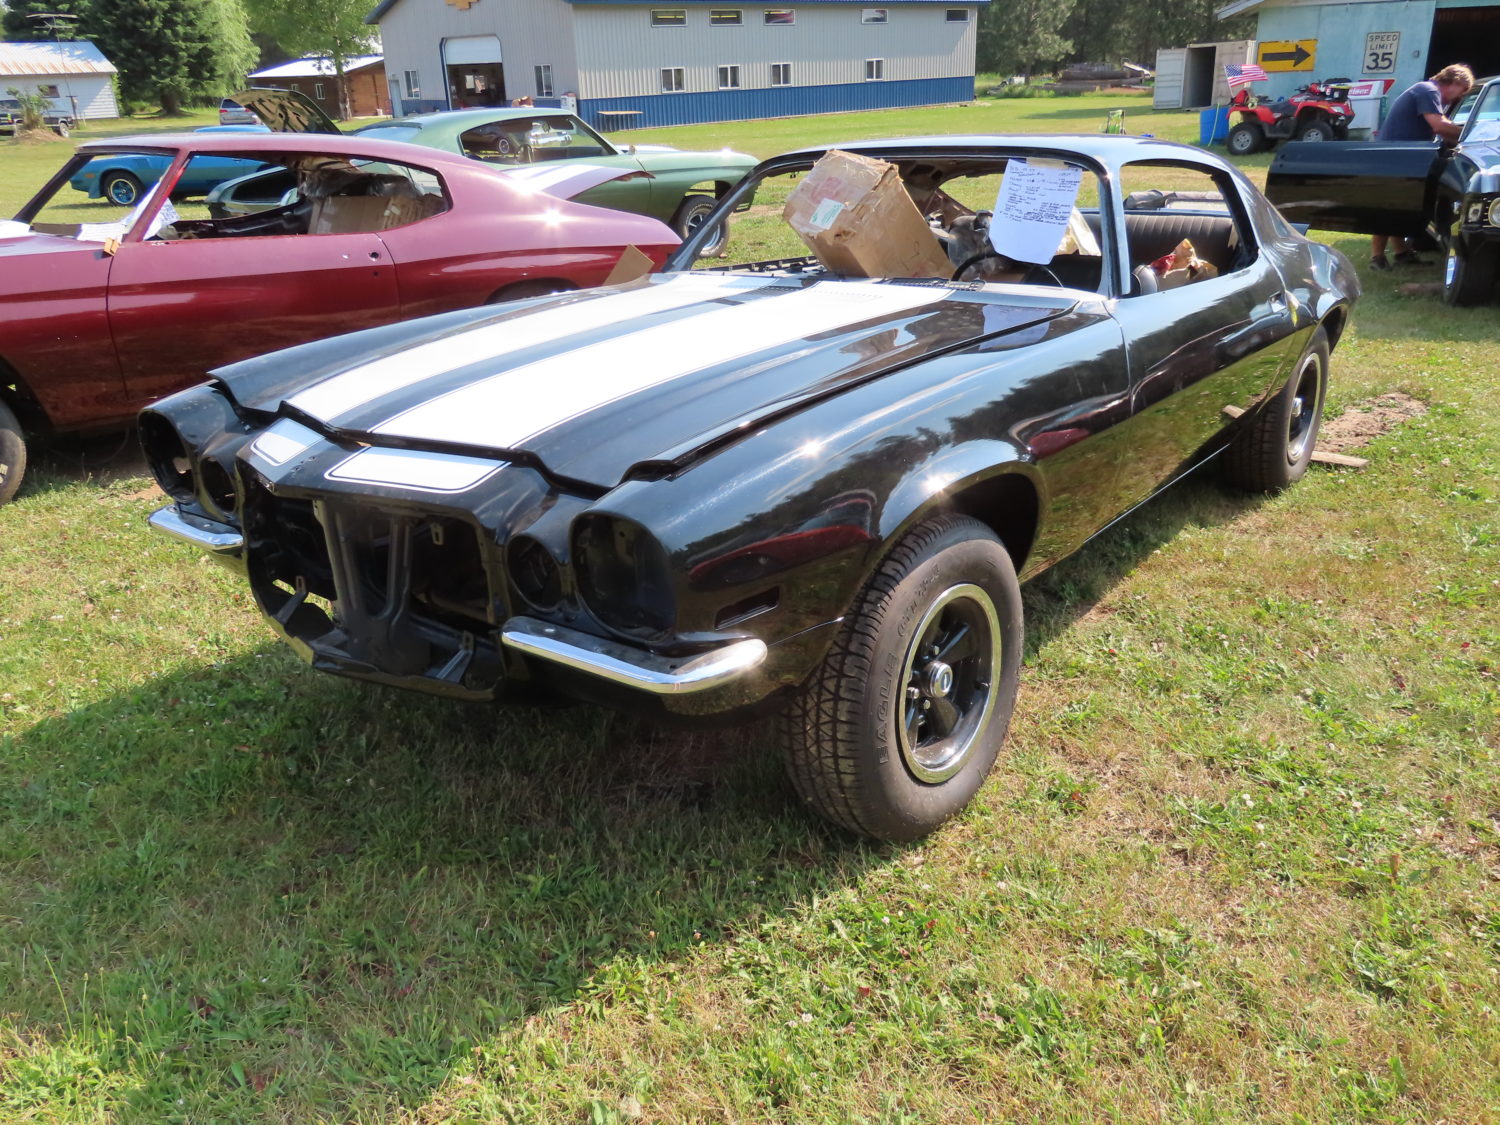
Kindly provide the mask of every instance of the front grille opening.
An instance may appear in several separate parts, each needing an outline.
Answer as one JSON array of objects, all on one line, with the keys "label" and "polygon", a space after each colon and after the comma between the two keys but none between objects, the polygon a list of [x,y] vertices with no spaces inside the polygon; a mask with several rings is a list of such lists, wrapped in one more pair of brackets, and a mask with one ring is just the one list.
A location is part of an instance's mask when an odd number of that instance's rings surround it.
[{"label": "front grille opening", "polygon": [[277,497],[268,491],[251,472],[244,475],[244,523],[247,540],[262,555],[269,579],[294,587],[300,581],[310,594],[328,601],[336,595],[325,532],[311,501]]},{"label": "front grille opening", "polygon": [[438,619],[464,629],[472,629],[476,623],[490,625],[494,623],[489,577],[477,529],[459,520],[439,518],[425,520],[416,530],[413,546],[413,568],[412,597]]}]

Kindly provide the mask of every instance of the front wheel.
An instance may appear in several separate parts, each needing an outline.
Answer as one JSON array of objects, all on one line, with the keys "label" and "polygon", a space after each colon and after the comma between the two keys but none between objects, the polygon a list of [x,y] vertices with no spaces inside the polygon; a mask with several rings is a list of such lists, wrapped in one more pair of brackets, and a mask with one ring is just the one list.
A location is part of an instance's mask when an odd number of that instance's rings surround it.
[{"label": "front wheel", "polygon": [[1023,632],[1019,586],[1009,553],[987,526],[967,516],[946,513],[920,523],[899,541],[877,570],[842,623],[838,637],[810,683],[782,715],[781,732],[787,770],[799,795],[820,814],[852,832],[887,841],[911,841],[929,833],[968,805],[991,768],[1005,737],[1017,692]]},{"label": "front wheel", "polygon": [[54,124],[53,129],[59,137],[66,138],[70,135],[70,127],[68,122],[64,121],[60,121]]},{"label": "front wheel", "polygon": [[1328,142],[1335,139],[1334,131],[1331,125],[1325,120],[1321,118],[1316,118],[1303,125],[1298,135],[1298,139],[1305,142]]},{"label": "front wheel", "polygon": [[[702,228],[708,217],[716,207],[716,201],[713,197],[698,195],[689,195],[684,198],[669,224],[679,237],[685,240]],[[721,222],[705,244],[698,250],[698,257],[716,257],[723,253],[728,239],[727,222]]]},{"label": "front wheel", "polygon": [[1473,246],[1466,251],[1456,239],[1449,245],[1445,267],[1443,297],[1445,303],[1452,306],[1470,306],[1482,304],[1488,301],[1493,291],[1496,279],[1495,260],[1495,246]]},{"label": "front wheel", "polygon": [[1254,154],[1260,151],[1264,143],[1263,131],[1256,125],[1242,122],[1234,127],[1227,136],[1226,146],[1230,154],[1237,156],[1245,156]]},{"label": "front wheel", "polygon": [[139,198],[143,189],[141,181],[131,173],[116,171],[107,174],[101,183],[101,193],[109,201],[122,206],[133,206]]},{"label": "front wheel", "polygon": [[26,467],[26,448],[21,428],[14,414],[4,403],[0,401],[0,505],[7,503],[13,498],[20,486]]},{"label": "front wheel", "polygon": [[1238,433],[1223,456],[1227,477],[1233,486],[1252,492],[1277,492],[1295,483],[1305,474],[1315,448],[1326,395],[1331,350],[1324,330],[1319,326],[1303,352],[1291,377],[1271,401],[1263,405]]}]

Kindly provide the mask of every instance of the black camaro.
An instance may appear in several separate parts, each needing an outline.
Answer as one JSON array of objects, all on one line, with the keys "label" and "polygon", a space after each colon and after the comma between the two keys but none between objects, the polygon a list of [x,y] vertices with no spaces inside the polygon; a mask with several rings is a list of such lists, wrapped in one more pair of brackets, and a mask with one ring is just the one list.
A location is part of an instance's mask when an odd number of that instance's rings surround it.
[{"label": "black camaro", "polygon": [[[174,501],[151,521],[243,570],[270,623],[317,669],[462,699],[527,698],[541,690],[720,724],[779,710],[789,772],[804,799],[847,829],[886,839],[915,839],[965,806],[997,757],[1016,695],[1023,627],[1018,586],[1193,467],[1216,458],[1237,487],[1277,491],[1301,477],[1314,448],[1330,362],[1359,286],[1345,258],[1298,235],[1235,169],[1200,150],[1128,136],[893,139],[838,147],[889,166],[889,179],[918,224],[912,246],[891,247],[893,226],[855,227],[867,250],[928,262],[916,276],[865,278],[812,253],[782,221],[782,204],[828,151],[809,148],[764,162],[720,204],[745,264],[691,268],[714,220],[680,248],[666,273],[627,284],[452,314],[361,332],[237,364],[144,412],[140,431],[155,475]],[[802,223],[816,235],[866,204],[830,195]]]}]

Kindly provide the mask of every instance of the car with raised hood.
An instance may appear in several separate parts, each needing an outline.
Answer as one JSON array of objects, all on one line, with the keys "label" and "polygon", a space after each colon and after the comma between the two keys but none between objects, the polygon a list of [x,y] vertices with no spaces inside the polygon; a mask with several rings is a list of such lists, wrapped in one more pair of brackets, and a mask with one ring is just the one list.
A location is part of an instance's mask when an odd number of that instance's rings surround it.
[{"label": "car with raised hood", "polygon": [[1460,306],[1482,304],[1493,300],[1500,275],[1500,78],[1489,78],[1463,105],[1463,131],[1454,146],[1428,142],[1373,142],[1326,146],[1290,144],[1280,151],[1268,171],[1266,195],[1292,221],[1322,230],[1415,237],[1434,242],[1445,255],[1443,293],[1445,303]]},{"label": "car with raised hood", "polygon": [[[612,169],[580,169],[577,178],[530,184],[495,176],[462,157],[371,139],[249,132],[169,135],[88,142],[11,220],[0,225],[0,504],[11,498],[22,481],[27,437],[49,432],[124,427],[150,400],[200,381],[208,368],[324,336],[549,291],[598,285],[622,267],[638,271],[660,264],[680,240],[656,220],[568,201],[569,194],[621,173]],[[191,217],[194,207],[171,200],[201,165],[220,167],[230,159],[277,166],[303,186],[297,201],[256,214],[224,220]],[[67,187],[76,177],[134,155],[163,165],[157,185],[127,207],[109,198],[84,202]]]},{"label": "car with raised hood", "polygon": [[[317,670],[462,700],[533,699],[545,691],[710,725],[775,712],[795,788],[818,811],[849,830],[895,841],[919,837],[965,807],[998,757],[1016,695],[1023,643],[1019,581],[1038,574],[1186,472],[1216,460],[1238,487],[1277,491],[1301,477],[1312,455],[1334,350],[1360,287],[1346,258],[1292,230],[1239,171],[1204,151],[1135,137],[929,137],[800,150],[765,162],[721,203],[715,219],[744,204],[750,260],[690,270],[698,250],[690,238],[659,273],[631,283],[361,332],[222,368],[205,384],[154,405],[140,420],[147,461],[172,502],[151,517],[158,530],[196,545],[243,573],[270,626]],[[923,263],[885,278],[831,265],[833,251],[807,252],[842,214],[866,214],[868,199],[802,198],[825,161],[863,159],[880,173],[878,210],[912,217],[899,246],[891,224],[850,231],[862,254]]]},{"label": "car with raised hood", "polygon": [[[669,224],[682,238],[694,233],[723,195],[755,165],[755,157],[729,150],[685,151],[662,145],[615,145],[571,112],[553,108],[526,106],[452,110],[404,117],[362,126],[351,135],[409,143],[464,155],[504,172],[576,161],[640,174],[608,181],[580,196],[580,201],[651,216]],[[339,127],[313,102],[294,90],[250,89],[234,97],[275,131],[339,133]],[[293,185],[271,173],[221,185],[208,199],[210,208],[221,214],[243,213],[280,200]],[[718,255],[727,237],[727,224],[719,224],[716,237],[704,241],[701,255]]]}]

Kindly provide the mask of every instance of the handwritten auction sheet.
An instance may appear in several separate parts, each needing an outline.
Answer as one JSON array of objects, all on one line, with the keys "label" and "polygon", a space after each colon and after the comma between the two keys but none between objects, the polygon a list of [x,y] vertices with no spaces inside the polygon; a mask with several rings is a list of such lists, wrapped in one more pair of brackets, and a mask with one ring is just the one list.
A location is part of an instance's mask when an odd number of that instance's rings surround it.
[{"label": "handwritten auction sheet", "polygon": [[990,229],[991,243],[998,252],[1015,261],[1043,264],[1050,263],[1061,243],[1081,185],[1083,169],[1078,166],[1049,161],[1028,161],[1017,158],[1008,161],[998,194]]}]

